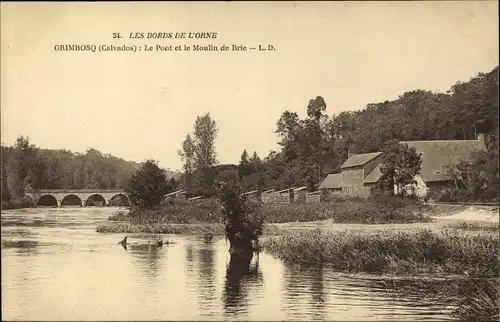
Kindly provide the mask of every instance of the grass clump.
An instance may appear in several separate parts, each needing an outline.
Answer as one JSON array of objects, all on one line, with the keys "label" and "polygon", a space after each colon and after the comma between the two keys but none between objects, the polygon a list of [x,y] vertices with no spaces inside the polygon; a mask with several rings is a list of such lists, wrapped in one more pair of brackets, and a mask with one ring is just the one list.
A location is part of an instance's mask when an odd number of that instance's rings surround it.
[{"label": "grass clump", "polygon": [[[219,235],[225,235],[225,226],[221,223],[209,223],[201,222],[203,223],[180,224],[171,223],[159,224],[133,224],[126,222],[113,223],[99,224],[96,229],[96,232],[101,233],[143,233],[166,234],[175,234],[198,235],[206,234]],[[278,235],[283,233],[283,230],[278,227],[271,225],[265,225],[263,228],[263,234],[268,235]]]},{"label": "grass clump", "polygon": [[320,265],[326,265],[342,271],[348,271],[382,273],[422,273],[439,272],[457,274],[467,271],[471,274],[486,276],[496,276],[500,268],[498,261],[499,237],[488,235],[465,235],[454,232],[433,233],[429,230],[420,229],[413,232],[380,232],[371,234],[347,231],[337,232],[322,232],[318,230],[303,232],[287,233],[282,236],[267,239],[262,244],[264,250],[286,262],[311,266]]},{"label": "grass clump", "polygon": [[109,217],[108,216],[108,220],[113,221],[128,221],[129,217],[128,216],[125,212],[120,211],[113,214]]},{"label": "grass clump", "polygon": [[265,205],[263,209],[265,222],[271,222],[278,223],[300,221],[298,222],[323,220],[330,219],[337,223],[372,224],[406,223],[425,222],[429,222],[433,220],[424,214],[428,208],[424,204],[412,199],[381,195],[366,199],[353,198],[347,199],[341,198],[325,203],[291,204],[274,204]]},{"label": "grass clump", "polygon": [[153,209],[132,209],[126,219],[132,224],[144,225],[169,223],[184,224],[213,223],[223,223],[223,217],[219,210],[220,205],[217,199],[203,199],[194,202],[179,200],[169,202],[165,202],[160,206]]},{"label": "grass clump", "polygon": [[441,303],[445,306],[451,308],[449,315],[454,319],[462,321],[497,321],[499,318],[499,296],[500,282],[498,278],[484,278],[478,277],[468,274],[464,274],[457,277],[449,278],[434,278],[428,275],[424,278],[396,279],[390,279],[382,282],[384,287],[388,293],[398,299],[403,298],[408,299],[423,300],[427,302]]},{"label": "grass clump", "polygon": [[[324,220],[330,219],[337,223],[376,224],[428,222],[432,219],[424,214],[428,207],[414,200],[391,196],[378,196],[367,199],[339,199],[326,203],[286,204],[261,204],[260,208],[264,222],[269,223],[304,222]],[[132,224],[146,225],[171,223],[186,224],[206,222],[207,223],[223,223],[223,216],[219,210],[220,202],[215,199],[203,199],[193,202],[178,200],[171,202],[166,202],[154,209],[143,210],[139,209],[132,209],[128,215],[123,214],[116,214],[108,218],[113,221],[126,221]]]},{"label": "grass clump", "polygon": [[453,318],[464,321],[496,321],[500,320],[500,298],[499,293],[500,285],[499,278],[479,279],[468,276],[468,282],[460,287],[448,287],[448,294],[454,294],[454,297],[458,299],[455,310],[450,314]]},{"label": "grass clump", "polygon": [[192,224],[133,224],[125,222],[126,223],[99,224],[95,230],[99,233],[143,233],[166,234],[202,234],[209,233],[215,235],[224,235],[224,226],[221,224],[208,224],[208,223]]},{"label": "grass clump", "polygon": [[462,230],[477,231],[498,232],[500,231],[500,227],[499,223],[479,223],[475,222],[459,221],[459,222],[448,225],[444,227],[447,228]]}]

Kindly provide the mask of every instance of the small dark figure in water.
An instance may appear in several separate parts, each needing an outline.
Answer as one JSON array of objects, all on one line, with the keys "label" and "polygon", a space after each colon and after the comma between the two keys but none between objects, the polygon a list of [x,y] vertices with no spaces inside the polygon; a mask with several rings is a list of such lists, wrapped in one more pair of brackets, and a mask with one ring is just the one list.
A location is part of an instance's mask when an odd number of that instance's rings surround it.
[{"label": "small dark figure in water", "polygon": [[[163,239],[159,239],[153,242],[149,241],[147,245],[130,245],[133,247],[162,247],[165,243],[165,245],[172,244],[172,242],[168,241],[164,242]],[[121,244],[126,251],[128,249],[127,244],[127,240],[128,236],[126,236],[123,240],[118,243],[119,244]]]},{"label": "small dark figure in water", "polygon": [[209,233],[208,233],[204,235],[204,242],[206,243],[210,243],[212,241],[213,235]]},{"label": "small dark figure in water", "polygon": [[117,244],[121,244],[125,250],[126,248],[127,250],[127,237],[129,236],[125,236],[125,238]]}]

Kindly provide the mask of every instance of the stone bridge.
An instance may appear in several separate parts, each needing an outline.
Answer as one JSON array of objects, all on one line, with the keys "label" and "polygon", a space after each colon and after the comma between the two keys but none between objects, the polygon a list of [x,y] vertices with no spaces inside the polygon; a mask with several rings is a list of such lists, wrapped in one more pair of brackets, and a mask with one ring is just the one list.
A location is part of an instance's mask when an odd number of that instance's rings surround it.
[{"label": "stone bridge", "polygon": [[76,196],[80,201],[80,206],[85,207],[89,198],[95,196],[100,197],[101,200],[104,200],[105,205],[108,206],[113,198],[117,196],[121,196],[125,197],[128,205],[130,205],[130,200],[127,194],[121,189],[74,189],[46,189],[42,190],[34,190],[26,191],[24,194],[32,200],[34,207],[37,206],[41,198],[53,198],[57,203],[57,207],[61,207],[64,200],[70,196],[74,198]]}]

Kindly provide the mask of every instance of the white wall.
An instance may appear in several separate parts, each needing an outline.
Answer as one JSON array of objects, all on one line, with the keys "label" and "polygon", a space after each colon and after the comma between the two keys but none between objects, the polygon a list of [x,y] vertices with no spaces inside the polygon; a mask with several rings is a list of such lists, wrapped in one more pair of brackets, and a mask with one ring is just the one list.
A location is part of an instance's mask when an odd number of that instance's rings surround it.
[{"label": "white wall", "polygon": [[[406,186],[402,188],[405,189],[408,195],[410,195],[414,193],[417,197],[422,198],[426,196],[429,190],[425,182],[421,177],[420,175],[415,175],[414,179],[416,183],[407,185]],[[398,186],[394,185],[394,194],[397,195],[401,194],[402,191],[400,191]]]}]

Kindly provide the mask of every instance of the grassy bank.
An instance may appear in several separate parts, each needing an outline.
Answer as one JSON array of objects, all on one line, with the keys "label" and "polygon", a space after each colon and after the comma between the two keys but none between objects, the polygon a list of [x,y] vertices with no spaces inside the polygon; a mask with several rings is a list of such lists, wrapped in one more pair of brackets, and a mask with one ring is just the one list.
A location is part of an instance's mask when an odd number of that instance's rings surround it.
[{"label": "grassy bank", "polygon": [[404,274],[432,273],[437,272],[455,274],[467,272],[476,276],[498,276],[500,268],[498,257],[498,250],[500,246],[499,237],[494,235],[467,235],[456,232],[445,231],[441,233],[433,233],[428,230],[419,230],[410,233],[406,232],[390,233],[386,232],[370,234],[346,231],[332,233],[316,231],[287,233],[278,237],[273,237],[263,241],[262,245],[265,251],[289,263],[307,265],[325,265],[341,271]]},{"label": "grassy bank", "polygon": [[[117,222],[113,223],[99,224],[96,229],[97,232],[102,233],[143,233],[166,234],[175,234],[198,235],[202,234],[225,235],[224,225],[221,223],[199,223],[177,224],[173,223],[155,224],[133,224],[126,222]],[[278,235],[283,233],[284,231],[278,227],[271,225],[265,225],[263,229],[263,235]]]},{"label": "grassy bank", "polygon": [[465,234],[458,228],[437,233],[426,230],[419,230],[412,232],[363,233],[348,231],[329,233],[316,230],[304,232],[288,232],[283,235],[265,239],[261,245],[265,251],[289,264],[297,264],[303,266],[326,266],[340,271],[353,272],[362,272],[411,276],[418,279],[417,275],[426,276],[430,273],[437,273],[458,276],[447,279],[447,283],[438,285],[426,279],[418,280],[419,286],[399,284],[398,279],[390,280],[386,287],[389,292],[397,289],[398,297],[407,297],[410,292],[426,290],[421,294],[409,294],[420,297],[432,295],[438,301],[456,307],[450,314],[453,319],[469,321],[487,321],[499,319],[499,306],[500,302],[499,289],[500,260],[499,256],[500,240],[498,234]]},{"label": "grassy bank", "polygon": [[335,223],[376,224],[399,223],[431,222],[431,218],[424,215],[428,207],[414,200],[390,196],[378,196],[367,199],[347,199],[339,198],[327,203],[289,204],[281,205],[269,204],[263,206],[264,221],[269,223],[302,222],[331,219]]},{"label": "grassy bank", "polygon": [[470,231],[479,231],[496,232],[500,232],[500,227],[499,223],[484,223],[472,222],[460,221],[456,223],[455,223],[445,226],[445,228],[452,229]]},{"label": "grassy bank", "polygon": [[[428,207],[413,200],[387,196],[382,196],[377,198],[363,199],[338,199],[328,203],[288,204],[262,204],[261,209],[265,223],[306,222],[330,219],[337,223],[375,224],[427,222],[431,221],[430,217],[423,215]],[[123,214],[116,214],[110,217],[110,221],[125,221],[134,225],[154,225],[170,223],[183,224],[214,223],[222,223],[223,219],[219,209],[220,203],[214,199],[207,199],[194,202],[179,201],[166,203],[156,209],[148,210],[133,210],[127,215]]]}]

